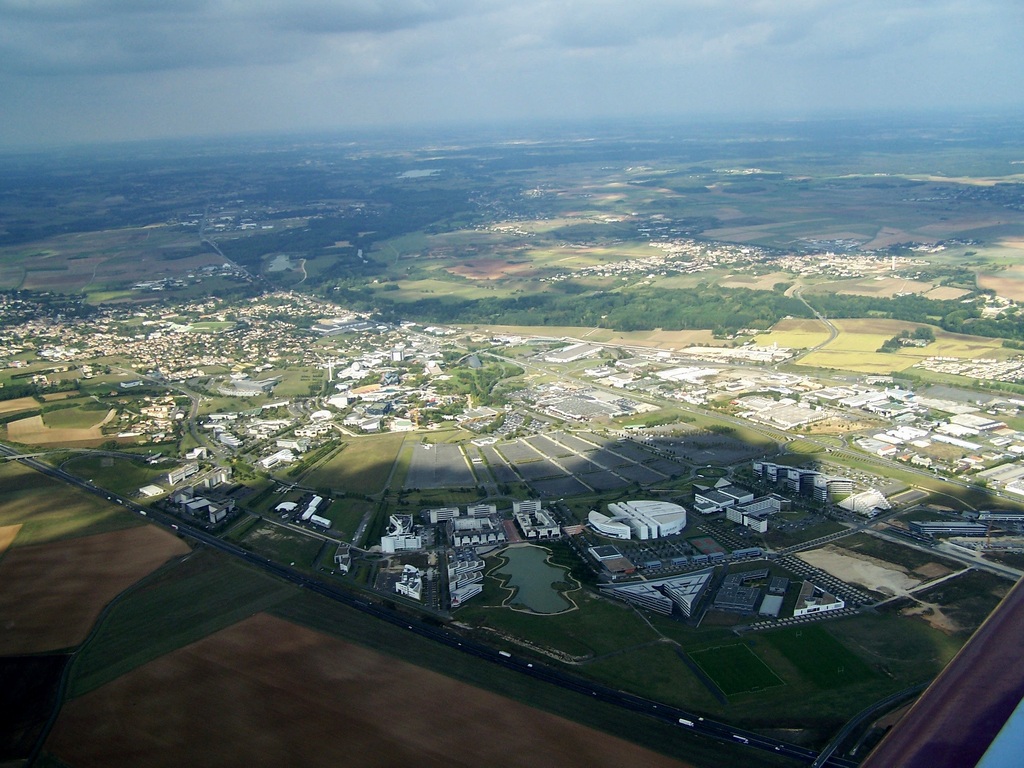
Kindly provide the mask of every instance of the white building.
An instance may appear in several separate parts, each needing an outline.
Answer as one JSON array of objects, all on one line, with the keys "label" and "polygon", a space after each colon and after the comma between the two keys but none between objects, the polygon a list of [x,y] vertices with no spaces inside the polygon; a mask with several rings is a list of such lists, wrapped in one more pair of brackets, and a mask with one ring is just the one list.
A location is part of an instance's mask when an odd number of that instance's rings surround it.
[{"label": "white building", "polygon": [[423,584],[423,575],[421,571],[414,566],[408,564],[403,567],[403,571],[400,578],[395,584],[395,592],[402,595],[417,601],[421,600]]},{"label": "white building", "polygon": [[834,610],[839,610],[845,607],[845,601],[817,587],[809,581],[805,581],[802,585],[797,601],[794,607],[793,616],[797,617]]},{"label": "white building", "polygon": [[412,515],[394,514],[389,517],[389,527],[386,535],[381,537],[381,547],[383,552],[388,553],[421,549],[423,545],[421,536],[413,531]]},{"label": "white building", "polygon": [[643,540],[659,538],[679,533],[686,527],[686,511],[682,506],[669,502],[653,500],[632,500],[608,504],[608,510],[613,521],[625,523],[636,538]]},{"label": "white building", "polygon": [[591,510],[588,516],[588,523],[593,529],[602,534],[609,537],[626,540],[631,539],[631,530],[629,526],[595,510]]}]

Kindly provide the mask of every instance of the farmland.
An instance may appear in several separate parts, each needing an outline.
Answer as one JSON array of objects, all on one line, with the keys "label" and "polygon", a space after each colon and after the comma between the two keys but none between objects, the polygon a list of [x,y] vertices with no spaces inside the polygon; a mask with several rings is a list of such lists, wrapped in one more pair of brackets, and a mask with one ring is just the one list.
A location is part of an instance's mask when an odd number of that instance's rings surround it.
[{"label": "farmland", "polygon": [[[678,765],[674,760],[443,676],[264,614],[258,615],[154,661],[67,705],[46,749],[75,766],[179,765],[198,749],[221,765],[342,763],[363,766],[411,762],[421,765],[535,765],[538,760],[569,766],[620,765],[624,761],[660,766]],[[458,702],[457,718],[461,744],[456,761],[450,748],[437,742],[437,730],[453,728],[451,709],[436,702]],[[397,732],[389,724],[397,717],[406,725]]]},{"label": "farmland", "polygon": [[[85,638],[103,607],[122,591],[172,557],[188,552],[188,547],[173,535],[151,526],[142,526],[123,530],[28,546],[18,546],[5,553],[0,563],[0,577],[6,586],[0,595],[0,615],[4,616],[5,630],[0,640],[0,652],[10,655],[57,650],[76,645]],[[41,573],[47,574],[47,579],[38,578]]]},{"label": "farmland", "polygon": [[117,506],[14,463],[0,464],[0,524],[6,526],[21,525],[15,545],[22,546],[116,530],[142,525],[143,521]]},{"label": "farmland", "polygon": [[832,320],[840,332],[836,339],[801,359],[800,365],[879,374],[884,374],[907,369],[924,358],[936,356],[965,358],[988,357],[1002,360],[1012,355],[1014,351],[1003,348],[1000,340],[936,331],[934,342],[922,347],[905,347],[893,354],[881,353],[877,351],[885,341],[903,331],[913,331],[916,325],[894,320],[878,319]]}]

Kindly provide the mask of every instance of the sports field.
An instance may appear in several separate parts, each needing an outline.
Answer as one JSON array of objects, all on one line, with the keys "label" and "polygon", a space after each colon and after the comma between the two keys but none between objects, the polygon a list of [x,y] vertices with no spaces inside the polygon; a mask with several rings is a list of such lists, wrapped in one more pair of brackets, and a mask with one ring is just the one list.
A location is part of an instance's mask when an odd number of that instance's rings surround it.
[{"label": "sports field", "polygon": [[779,677],[742,642],[688,652],[690,657],[714,682],[727,696],[756,691],[783,685],[784,681]]},{"label": "sports field", "polygon": [[775,647],[808,680],[821,689],[832,689],[861,681],[877,675],[867,664],[849,650],[821,626],[806,625],[764,633],[765,640]]}]

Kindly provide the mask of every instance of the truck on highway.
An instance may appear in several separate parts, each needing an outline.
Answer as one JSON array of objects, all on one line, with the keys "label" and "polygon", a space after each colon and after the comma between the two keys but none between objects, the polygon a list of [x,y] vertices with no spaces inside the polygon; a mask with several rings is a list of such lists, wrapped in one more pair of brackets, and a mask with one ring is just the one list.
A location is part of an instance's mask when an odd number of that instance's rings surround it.
[{"label": "truck on highway", "polygon": [[694,722],[690,720],[682,718],[679,718],[678,721],[681,724],[690,727],[694,727]]},{"label": "truck on highway", "polygon": [[506,651],[499,651],[499,655],[507,658],[511,658],[512,654]]}]

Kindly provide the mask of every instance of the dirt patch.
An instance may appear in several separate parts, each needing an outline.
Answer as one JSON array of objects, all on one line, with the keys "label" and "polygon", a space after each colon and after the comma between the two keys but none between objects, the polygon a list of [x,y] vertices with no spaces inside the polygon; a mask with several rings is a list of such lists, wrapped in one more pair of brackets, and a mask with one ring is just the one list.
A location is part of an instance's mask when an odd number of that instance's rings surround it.
[{"label": "dirt patch", "polygon": [[473,280],[492,280],[511,277],[521,277],[525,275],[533,275],[536,271],[536,266],[528,260],[518,260],[504,261],[496,260],[484,260],[466,261],[459,264],[446,267],[447,272]]},{"label": "dirt patch", "polygon": [[22,524],[15,525],[5,526],[0,527],[0,554],[6,551],[16,537],[22,526]]},{"label": "dirt patch", "polygon": [[51,428],[45,425],[41,416],[35,416],[11,422],[7,425],[10,440],[32,445],[69,444],[103,439],[102,426],[113,417],[114,412],[110,411],[100,423],[88,428]]},{"label": "dirt patch", "polygon": [[902,609],[899,615],[923,618],[932,627],[950,635],[957,633],[962,629],[955,621],[943,613],[942,608],[936,604],[918,601],[915,605]]},{"label": "dirt patch", "polygon": [[79,643],[85,638],[103,607],[122,591],[155,569],[170,557],[187,553],[189,547],[178,538],[152,525],[147,525],[114,532],[37,545],[14,548],[5,553],[0,567],[0,655],[36,653],[70,647]]},{"label": "dirt patch", "polygon": [[903,567],[864,555],[853,554],[829,544],[822,548],[799,553],[796,556],[809,564],[847,582],[857,584],[887,596],[908,595],[912,589],[923,582],[919,579],[911,578]]},{"label": "dirt patch", "polygon": [[610,736],[370,650],[262,613],[136,670],[64,707],[46,748],[76,768],[147,765],[177,768],[203,755],[202,764],[224,766],[468,766],[618,766],[622,765],[679,766],[678,762]]},{"label": "dirt patch", "polygon": [[938,563],[931,562],[915,568],[912,572],[923,577],[928,580],[940,578],[949,574],[953,573],[953,570]]}]

